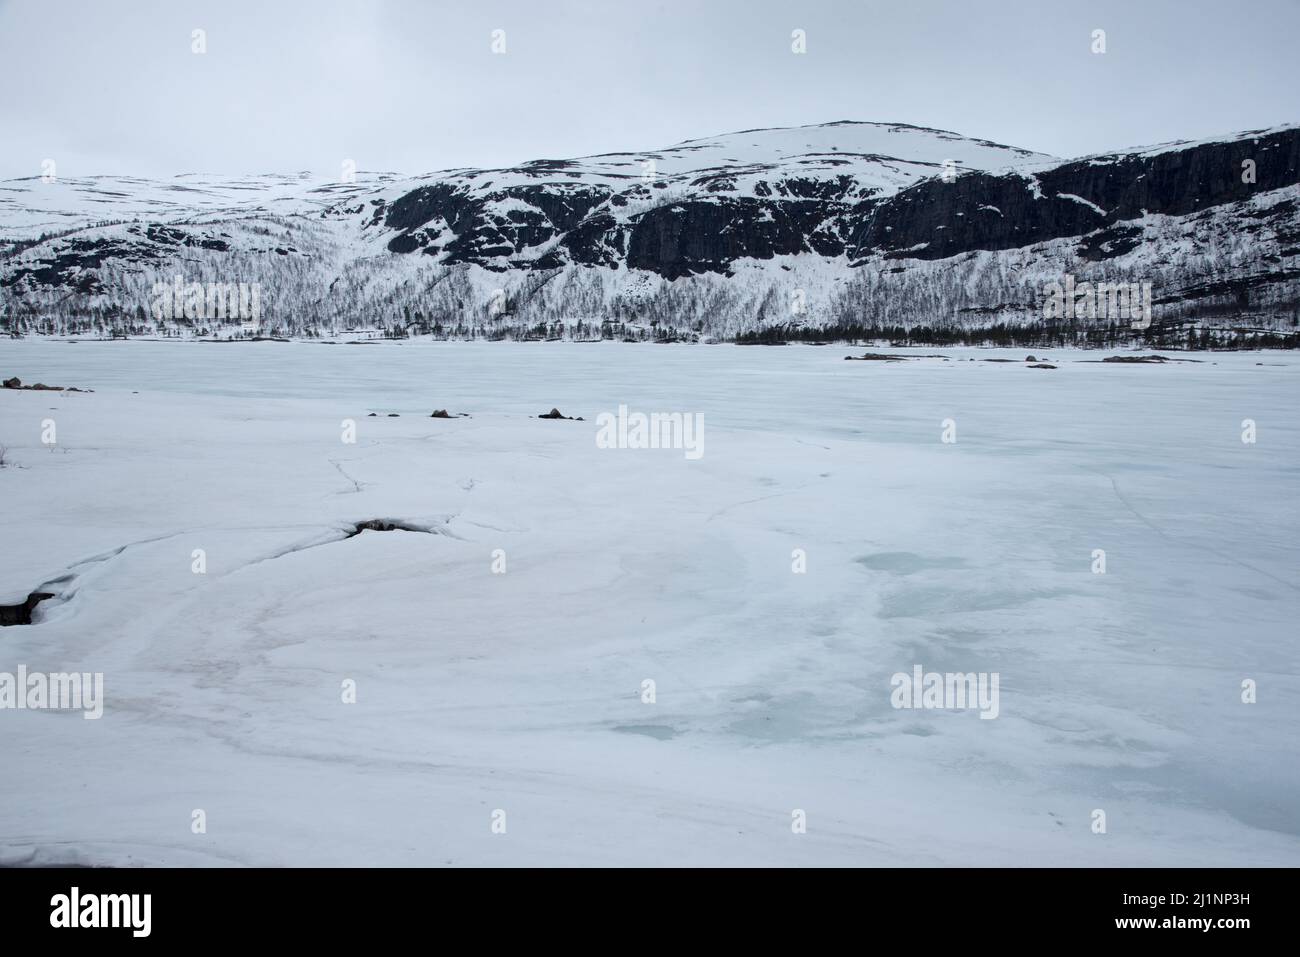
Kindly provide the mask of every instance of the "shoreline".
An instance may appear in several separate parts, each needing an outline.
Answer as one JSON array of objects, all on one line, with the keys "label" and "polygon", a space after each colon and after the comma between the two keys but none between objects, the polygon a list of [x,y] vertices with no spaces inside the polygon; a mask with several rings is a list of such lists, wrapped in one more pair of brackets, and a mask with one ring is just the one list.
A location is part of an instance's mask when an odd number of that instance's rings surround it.
[{"label": "shoreline", "polygon": [[1273,353],[1300,352],[1300,339],[1295,346],[1250,345],[1204,349],[1173,345],[1157,345],[1143,341],[1093,346],[1075,343],[1058,345],[1046,344],[947,343],[930,340],[916,340],[905,344],[872,339],[796,340],[772,342],[752,342],[730,340],[578,339],[489,338],[481,337],[436,338],[431,336],[381,337],[358,339],[303,337],[259,337],[239,338],[143,336],[103,337],[25,335],[1,340],[11,342],[118,343],[256,344],[261,343],[324,345],[437,344],[473,344],[478,343],[543,345],[548,344],[583,345],[596,344],[641,345],[730,346],[776,348],[795,346],[814,348],[838,347],[901,350],[924,348],[932,349],[1006,351],[1027,350],[1085,352],[1173,352],[1212,355],[1260,352]]}]

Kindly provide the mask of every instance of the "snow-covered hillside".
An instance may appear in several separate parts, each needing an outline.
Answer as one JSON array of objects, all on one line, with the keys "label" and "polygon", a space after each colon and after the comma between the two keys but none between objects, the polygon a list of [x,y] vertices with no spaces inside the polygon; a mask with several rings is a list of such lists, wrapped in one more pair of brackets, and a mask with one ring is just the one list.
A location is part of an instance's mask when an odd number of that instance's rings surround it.
[{"label": "snow-covered hillside", "polygon": [[183,174],[164,181],[117,176],[26,178],[0,182],[0,243],[28,241],[46,235],[85,229],[97,223],[137,221],[164,224],[183,224],[260,215],[305,215],[372,190],[377,186],[398,178],[395,174],[356,173],[350,181],[320,182],[308,174],[288,175],[265,175],[230,178],[198,174]]},{"label": "snow-covered hillside", "polygon": [[[352,182],[320,183],[303,177],[179,178],[162,183],[118,178],[0,183],[0,320],[16,333],[333,336],[357,330],[400,336],[729,338],[767,330],[777,338],[836,330],[898,337],[899,330],[1021,326],[1043,320],[1044,288],[1063,279],[1149,284],[1153,306],[1150,326],[1089,314],[1059,328],[1068,341],[1082,342],[1089,327],[1113,338],[1134,329],[1167,344],[1209,328],[1293,335],[1300,320],[1300,129],[1292,126],[1063,161],[1021,149],[903,124],[844,122],[805,127],[749,131],[684,142],[662,150],[527,162],[504,169],[453,170],[416,177],[359,173]],[[258,314],[231,317],[217,307],[161,314],[158,284],[247,285],[259,289]]]}]

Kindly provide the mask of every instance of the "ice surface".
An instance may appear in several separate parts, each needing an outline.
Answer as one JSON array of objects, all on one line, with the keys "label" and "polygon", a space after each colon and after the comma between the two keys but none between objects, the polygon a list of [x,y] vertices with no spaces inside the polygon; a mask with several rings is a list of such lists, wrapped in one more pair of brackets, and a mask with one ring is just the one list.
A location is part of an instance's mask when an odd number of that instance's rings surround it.
[{"label": "ice surface", "polygon": [[[1217,354],[1166,366],[1099,364],[1100,354],[1034,351],[1059,369],[1027,369],[1022,351],[933,350],[951,361],[843,362],[852,348],[440,343],[368,344],[2,341],[0,374],[97,390],[93,394],[0,391],[0,603],[71,575],[31,626],[0,628],[0,669],[104,672],[105,715],[95,722],[61,711],[0,710],[0,862],[307,864],[916,864],[1251,865],[1300,863],[1300,663],[1296,648],[1300,366],[1291,355]],[[919,664],[932,671],[998,672],[1001,714],[891,708],[890,676]],[[621,404],[646,412],[703,412],[705,456],[692,462],[681,451],[596,448],[596,416]],[[347,533],[374,517],[432,530]],[[584,422],[531,419],[554,406]],[[43,419],[56,422],[57,446],[41,445]],[[807,551],[807,574],[792,574],[792,549]],[[1258,682],[1258,704],[1241,703],[1245,678]],[[207,812],[207,834],[191,833],[192,810]],[[356,444],[340,441],[342,419],[356,420]],[[807,811],[807,834],[791,833],[793,810]],[[1091,832],[1093,809],[1106,810],[1107,834]],[[955,419],[957,443],[940,442],[943,419]],[[206,551],[207,574],[191,573],[193,550]],[[1092,574],[1094,549],[1106,550],[1107,574]],[[1240,441],[1245,418],[1257,422],[1258,442]],[[357,703],[341,702],[343,680],[356,681]],[[495,809],[506,811],[506,834],[491,832]],[[493,574],[493,550],[505,551],[506,573]],[[643,680],[655,681],[656,702],[642,703]],[[435,407],[472,417],[430,420]]]}]

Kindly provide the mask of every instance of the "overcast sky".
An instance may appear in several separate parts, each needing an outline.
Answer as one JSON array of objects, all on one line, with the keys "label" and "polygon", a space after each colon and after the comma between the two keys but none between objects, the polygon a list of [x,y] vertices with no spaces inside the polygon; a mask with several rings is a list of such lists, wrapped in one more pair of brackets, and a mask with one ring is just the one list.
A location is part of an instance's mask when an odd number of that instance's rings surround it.
[{"label": "overcast sky", "polygon": [[[418,173],[458,166],[497,166],[537,158],[652,149],[725,131],[846,120],[905,121],[1064,156],[1300,121],[1299,0],[1255,0],[1231,5],[1213,0],[799,0],[409,0],[0,0],[0,177],[40,175],[42,159],[55,158],[59,175],[284,172],[310,170],[335,178],[345,158],[363,169]],[[1091,53],[1093,30],[1106,30],[1106,53]],[[805,30],[807,53],[793,54],[791,32]],[[206,53],[191,52],[195,29],[206,30]],[[505,31],[505,54],[492,53],[492,31]]]}]

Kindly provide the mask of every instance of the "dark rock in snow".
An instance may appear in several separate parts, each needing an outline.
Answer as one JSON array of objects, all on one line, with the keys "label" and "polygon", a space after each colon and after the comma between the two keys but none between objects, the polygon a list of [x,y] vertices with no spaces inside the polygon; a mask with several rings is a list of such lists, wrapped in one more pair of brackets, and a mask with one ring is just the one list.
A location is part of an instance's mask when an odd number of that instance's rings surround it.
[{"label": "dark rock in snow", "polygon": [[351,538],[365,531],[400,531],[429,533],[433,531],[429,526],[399,520],[381,519],[373,519],[356,523],[346,534],[345,538]]},{"label": "dark rock in snow", "polygon": [[66,387],[47,385],[38,382],[32,385],[22,385],[19,377],[13,377],[2,382],[3,388],[16,390],[39,391],[82,392],[93,392],[93,390],[85,390],[75,387]]},{"label": "dark rock in snow", "polygon": [[34,592],[22,603],[11,605],[0,605],[0,626],[25,625],[32,624],[32,612],[41,601],[55,597],[53,593],[45,592]]}]

